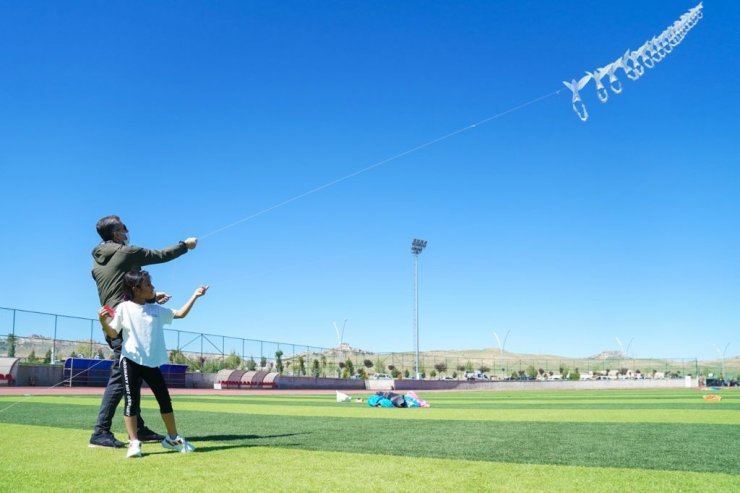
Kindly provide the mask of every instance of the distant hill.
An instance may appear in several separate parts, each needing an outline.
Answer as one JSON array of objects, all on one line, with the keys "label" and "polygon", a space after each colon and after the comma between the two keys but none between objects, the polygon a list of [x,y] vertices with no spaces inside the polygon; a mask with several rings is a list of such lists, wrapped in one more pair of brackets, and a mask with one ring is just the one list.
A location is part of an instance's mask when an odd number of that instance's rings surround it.
[{"label": "distant hill", "polygon": [[596,355],[588,357],[590,359],[601,360],[619,358],[623,359],[628,358],[628,355],[620,351],[603,351]]}]

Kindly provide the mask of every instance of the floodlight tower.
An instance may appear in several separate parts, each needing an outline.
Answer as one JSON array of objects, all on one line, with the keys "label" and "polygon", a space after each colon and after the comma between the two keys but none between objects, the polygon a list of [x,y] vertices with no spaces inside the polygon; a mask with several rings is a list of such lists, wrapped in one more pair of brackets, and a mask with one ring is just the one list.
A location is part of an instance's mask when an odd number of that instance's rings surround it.
[{"label": "floodlight tower", "polygon": [[411,247],[411,251],[414,257],[414,337],[414,345],[416,364],[416,378],[418,381],[421,377],[419,359],[419,340],[418,299],[418,257],[427,244],[427,240],[413,239]]}]

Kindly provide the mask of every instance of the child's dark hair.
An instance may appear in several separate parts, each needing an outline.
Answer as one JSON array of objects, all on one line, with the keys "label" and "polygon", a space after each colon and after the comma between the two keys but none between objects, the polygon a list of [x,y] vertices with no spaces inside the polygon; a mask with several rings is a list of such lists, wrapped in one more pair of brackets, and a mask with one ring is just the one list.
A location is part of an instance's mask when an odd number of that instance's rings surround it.
[{"label": "child's dark hair", "polygon": [[125,300],[133,300],[133,289],[140,286],[142,282],[146,279],[150,279],[150,276],[148,272],[144,270],[131,270],[124,275],[123,282],[123,291]]},{"label": "child's dark hair", "polygon": [[102,218],[98,221],[96,225],[96,229],[98,233],[103,241],[109,241],[113,240],[113,235],[116,230],[122,223],[120,217],[116,215],[111,215]]}]

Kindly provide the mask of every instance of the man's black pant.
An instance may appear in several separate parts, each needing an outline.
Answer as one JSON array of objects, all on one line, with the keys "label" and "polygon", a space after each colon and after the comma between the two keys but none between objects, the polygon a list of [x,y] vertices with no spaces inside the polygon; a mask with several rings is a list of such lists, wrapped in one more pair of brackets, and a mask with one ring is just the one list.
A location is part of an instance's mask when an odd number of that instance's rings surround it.
[{"label": "man's black pant", "polygon": [[[106,434],[110,433],[113,418],[117,408],[124,395],[124,378],[121,370],[120,363],[122,339],[116,339],[109,342],[114,354],[114,358],[109,379],[104,393],[95,427],[94,434]],[[146,427],[140,413],[137,417],[137,427],[140,432]]]}]

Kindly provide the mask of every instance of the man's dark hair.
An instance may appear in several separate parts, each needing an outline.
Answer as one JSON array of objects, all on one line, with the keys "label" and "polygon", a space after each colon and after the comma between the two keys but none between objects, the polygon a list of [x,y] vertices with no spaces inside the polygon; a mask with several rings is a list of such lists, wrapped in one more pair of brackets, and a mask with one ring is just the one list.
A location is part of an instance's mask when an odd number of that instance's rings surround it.
[{"label": "man's dark hair", "polygon": [[103,241],[109,241],[113,240],[114,233],[117,229],[122,223],[120,217],[116,215],[111,215],[102,218],[97,222],[96,227],[98,233]]},{"label": "man's dark hair", "polygon": [[140,286],[142,282],[146,279],[150,279],[150,276],[148,272],[144,270],[131,270],[125,274],[123,280],[123,291],[125,300],[133,300],[133,289]]}]

